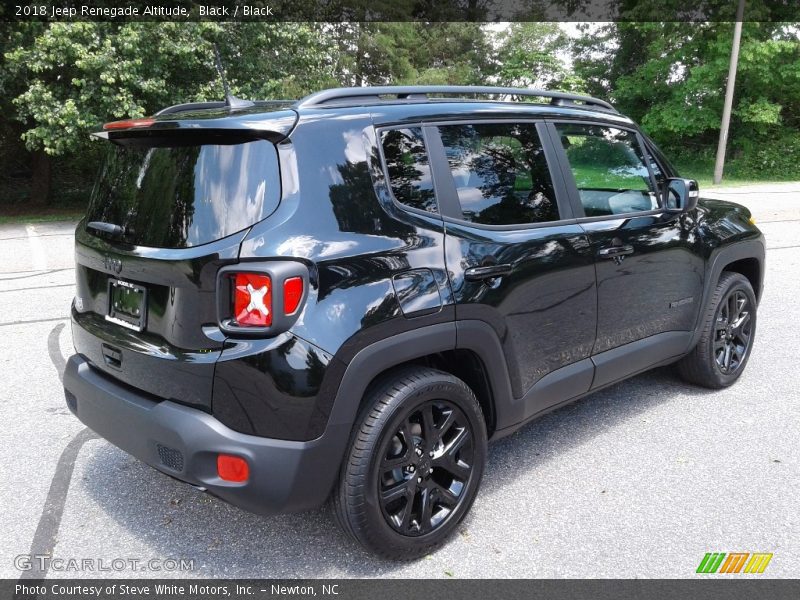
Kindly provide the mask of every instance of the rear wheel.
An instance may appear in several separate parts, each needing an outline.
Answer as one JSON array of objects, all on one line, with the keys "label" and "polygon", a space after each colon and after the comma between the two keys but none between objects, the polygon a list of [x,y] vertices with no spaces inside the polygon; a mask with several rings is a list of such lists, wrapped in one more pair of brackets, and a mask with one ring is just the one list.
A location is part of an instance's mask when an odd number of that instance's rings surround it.
[{"label": "rear wheel", "polygon": [[342,528],[367,549],[392,559],[413,559],[427,554],[445,541],[468,511],[477,493],[486,460],[486,430],[480,406],[470,388],[461,380],[449,374],[423,367],[400,371],[373,388],[368,399],[368,408],[356,430],[334,496],[335,513]]},{"label": "rear wheel", "polygon": [[717,389],[729,386],[739,378],[745,367],[749,358],[756,329],[756,299],[750,282],[741,274],[730,272],[723,272],[715,290],[705,316],[700,340],[694,350],[677,364],[679,372],[685,380],[706,387]]}]

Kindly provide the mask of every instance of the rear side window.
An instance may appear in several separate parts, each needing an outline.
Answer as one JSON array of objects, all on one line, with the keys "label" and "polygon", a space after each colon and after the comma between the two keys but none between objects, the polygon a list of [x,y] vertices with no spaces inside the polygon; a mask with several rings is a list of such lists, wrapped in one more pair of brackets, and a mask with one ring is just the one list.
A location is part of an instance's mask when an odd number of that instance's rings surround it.
[{"label": "rear side window", "polygon": [[407,206],[433,213],[438,213],[431,175],[431,170],[421,128],[412,127],[400,129],[385,130],[381,132],[381,142],[386,163],[391,189],[397,201]]},{"label": "rear side window", "polygon": [[151,247],[178,248],[202,245],[243,230],[268,216],[277,207],[280,196],[280,183],[277,152],[273,144],[265,140],[227,144],[177,145],[177,140],[159,139],[146,144],[110,145],[91,197],[87,220],[106,222],[124,226],[128,232],[124,240],[132,244]]},{"label": "rear side window", "polygon": [[464,219],[476,223],[490,225],[524,225],[558,220],[559,216],[554,190],[543,148],[534,124],[472,124],[440,126],[439,129],[458,196]]},{"label": "rear side window", "polygon": [[636,135],[630,131],[606,126],[577,124],[557,124],[556,128],[568,159],[586,217],[613,215],[658,209],[658,196]]}]

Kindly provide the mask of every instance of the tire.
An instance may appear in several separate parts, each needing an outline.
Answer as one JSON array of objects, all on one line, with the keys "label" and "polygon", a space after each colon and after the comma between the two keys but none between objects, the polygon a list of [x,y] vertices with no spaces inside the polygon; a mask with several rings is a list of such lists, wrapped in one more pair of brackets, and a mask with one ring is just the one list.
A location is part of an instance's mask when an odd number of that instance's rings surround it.
[{"label": "tire", "polygon": [[678,372],[682,378],[688,382],[712,389],[720,389],[732,385],[741,375],[748,362],[756,332],[757,304],[754,292],[748,279],[739,273],[723,272],[713,293],[702,322],[702,332],[697,346],[685,357],[677,363]]},{"label": "tire", "polygon": [[447,373],[425,367],[412,367],[397,371],[382,379],[368,391],[365,408],[355,428],[333,497],[334,513],[343,530],[368,550],[384,557],[396,560],[410,560],[424,556],[445,542],[470,509],[478,490],[486,462],[487,436],[482,411],[471,389],[461,380]]}]

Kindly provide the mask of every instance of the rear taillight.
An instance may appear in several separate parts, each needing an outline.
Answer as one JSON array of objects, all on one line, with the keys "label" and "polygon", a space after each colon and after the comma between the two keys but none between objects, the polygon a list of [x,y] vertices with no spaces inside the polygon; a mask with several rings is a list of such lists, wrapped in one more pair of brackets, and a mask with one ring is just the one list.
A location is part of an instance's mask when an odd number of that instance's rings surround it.
[{"label": "rear taillight", "polygon": [[309,272],[305,264],[298,261],[264,261],[225,266],[220,270],[217,283],[219,324],[223,332],[231,334],[243,334],[249,336],[271,336],[288,330],[300,315],[308,292]]},{"label": "rear taillight", "polygon": [[272,323],[272,284],[271,279],[268,275],[249,273],[236,273],[234,277],[234,285],[233,316],[237,325],[248,327],[269,327]]},{"label": "rear taillight", "polygon": [[297,311],[303,295],[303,279],[300,277],[292,277],[284,280],[283,287],[284,312],[287,316],[292,315]]}]

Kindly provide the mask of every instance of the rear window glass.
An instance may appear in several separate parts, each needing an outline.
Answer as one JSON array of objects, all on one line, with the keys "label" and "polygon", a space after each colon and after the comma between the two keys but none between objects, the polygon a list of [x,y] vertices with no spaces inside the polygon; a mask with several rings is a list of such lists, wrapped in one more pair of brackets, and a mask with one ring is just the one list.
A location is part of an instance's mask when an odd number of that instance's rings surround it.
[{"label": "rear window glass", "polygon": [[126,228],[125,242],[141,246],[175,248],[198,246],[243,230],[268,216],[278,205],[280,194],[280,185],[277,152],[273,144],[264,139],[245,143],[196,145],[164,145],[163,140],[156,146],[129,145],[123,146],[111,145],[107,153],[91,197],[87,220],[112,223]]},{"label": "rear window glass", "polygon": [[553,186],[543,148],[534,124],[502,124],[446,125],[439,129],[465,220],[486,225],[523,225],[559,220],[559,214]]}]

